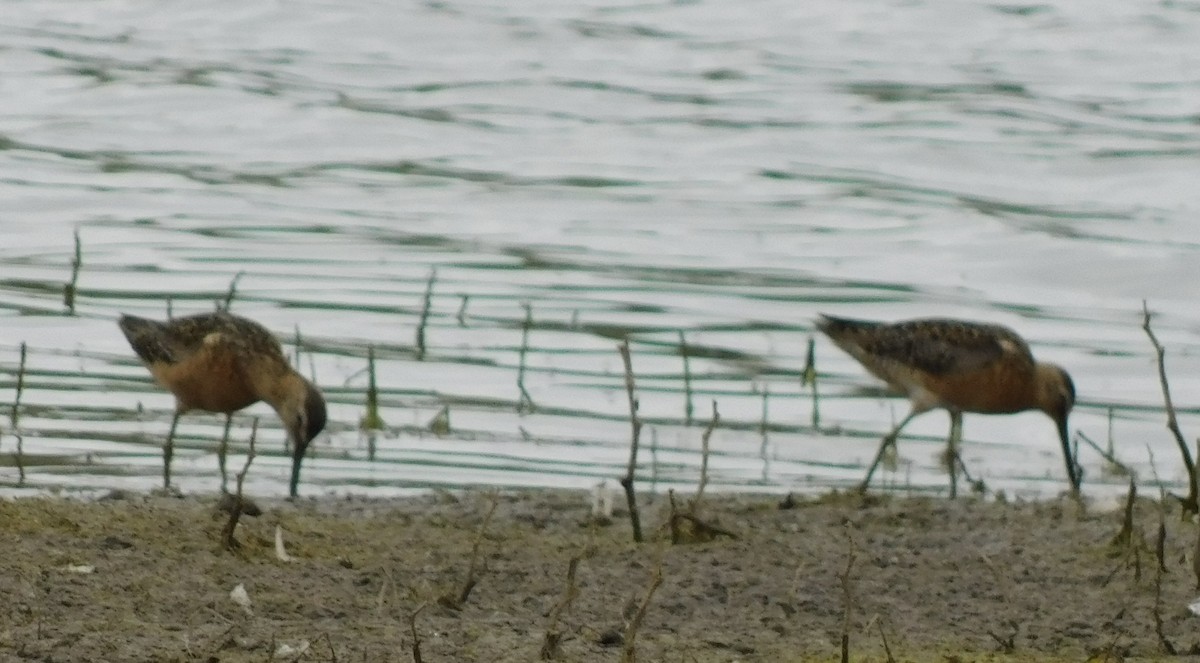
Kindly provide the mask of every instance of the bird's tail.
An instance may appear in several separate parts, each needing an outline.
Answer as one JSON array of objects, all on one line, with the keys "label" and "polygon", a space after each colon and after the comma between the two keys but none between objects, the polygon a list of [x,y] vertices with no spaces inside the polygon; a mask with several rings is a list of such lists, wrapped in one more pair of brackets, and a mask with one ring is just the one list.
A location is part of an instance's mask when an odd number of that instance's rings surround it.
[{"label": "bird's tail", "polygon": [[836,340],[853,336],[858,333],[875,329],[881,326],[879,322],[837,317],[821,314],[816,323],[817,328],[832,339]]},{"label": "bird's tail", "polygon": [[173,362],[173,357],[169,347],[166,343],[166,331],[167,327],[165,323],[129,315],[122,315],[118,322],[119,326],[132,348],[145,363],[165,362],[169,363]]}]

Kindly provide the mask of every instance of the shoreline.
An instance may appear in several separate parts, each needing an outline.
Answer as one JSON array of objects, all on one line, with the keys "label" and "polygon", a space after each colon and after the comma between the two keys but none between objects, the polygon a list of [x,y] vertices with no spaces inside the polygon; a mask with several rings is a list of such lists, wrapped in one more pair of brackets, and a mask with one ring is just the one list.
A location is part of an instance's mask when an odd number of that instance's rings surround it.
[{"label": "shoreline", "polygon": [[[558,661],[619,660],[628,625],[659,570],[662,576],[633,643],[640,661],[838,661],[845,614],[844,575],[850,585],[850,659],[887,661],[883,637],[896,660],[1082,660],[1101,652],[1116,660],[1153,660],[1168,656],[1154,628],[1156,612],[1166,639],[1180,653],[1199,650],[1196,618],[1186,607],[1196,596],[1191,561],[1197,538],[1196,525],[1179,519],[1178,505],[1167,504],[1164,576],[1157,575],[1154,548],[1160,511],[1156,502],[1139,499],[1134,515],[1136,546],[1110,547],[1123,513],[1097,511],[1067,499],[1029,502],[834,494],[796,498],[784,509],[779,495],[706,494],[699,519],[734,536],[670,545],[666,496],[638,495],[647,543],[633,544],[623,498],[610,525],[592,524],[587,491],[528,489],[496,493],[493,515],[491,491],[441,491],[414,497],[262,499],[263,516],[240,518],[237,553],[220,549],[221,530],[228,516],[216,510],[217,496],[170,497],[127,493],[92,501],[53,497],[0,499],[0,529],[6,542],[0,588],[11,604],[0,623],[0,657],[114,661],[165,660],[263,661],[291,646],[274,660],[409,661],[415,627],[425,661],[536,661],[549,631],[557,632]],[[567,570],[575,561],[574,599],[556,611],[567,592]],[[229,597],[239,583],[249,596],[251,615]],[[291,562],[275,555],[276,524]],[[460,602],[473,561],[476,579]]]}]

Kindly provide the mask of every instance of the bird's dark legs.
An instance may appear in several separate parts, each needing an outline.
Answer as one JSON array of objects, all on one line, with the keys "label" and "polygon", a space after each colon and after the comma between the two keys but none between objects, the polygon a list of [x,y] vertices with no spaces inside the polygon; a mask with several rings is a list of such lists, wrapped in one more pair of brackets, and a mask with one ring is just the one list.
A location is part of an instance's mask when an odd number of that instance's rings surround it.
[{"label": "bird's dark legs", "polygon": [[982,493],[986,490],[982,480],[976,481],[971,475],[961,457],[960,450],[962,439],[962,412],[950,412],[951,424],[945,461],[951,477],[950,498],[955,499],[957,492],[957,483],[959,470],[963,476],[974,492]]},{"label": "bird's dark legs", "polygon": [[[956,498],[957,492],[958,469],[962,464],[958,449],[961,442],[962,426],[962,412],[950,411],[951,424],[947,447],[947,461],[950,478],[950,499]],[[965,465],[963,469],[965,475]]]},{"label": "bird's dark legs", "polygon": [[869,486],[872,477],[875,471],[882,460],[889,447],[895,447],[897,438],[902,428],[913,418],[922,412],[914,410],[909,413],[892,431],[883,438],[880,447],[876,456],[859,487],[859,492],[865,493]]}]

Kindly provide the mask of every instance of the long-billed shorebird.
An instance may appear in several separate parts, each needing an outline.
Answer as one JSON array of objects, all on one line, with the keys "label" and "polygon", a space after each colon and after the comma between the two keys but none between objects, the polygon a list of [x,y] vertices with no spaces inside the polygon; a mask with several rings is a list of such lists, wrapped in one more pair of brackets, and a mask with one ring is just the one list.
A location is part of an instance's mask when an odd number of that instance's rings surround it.
[{"label": "long-billed shorebird", "polygon": [[175,430],[181,415],[194,409],[226,414],[228,422],[233,413],[259,401],[264,401],[274,408],[291,440],[293,453],[289,493],[294,498],[297,494],[301,464],[309,444],[326,425],[326,404],[319,390],[291,367],[275,337],[264,327],[248,319],[218,311],[160,322],[123,314],[118,324],[134,350],[159,384],[175,395],[176,408],[164,450],[164,484],[170,486],[170,460]]},{"label": "long-billed shorebird", "polygon": [[1069,374],[1057,365],[1035,361],[1027,344],[1018,334],[1003,326],[947,319],[923,319],[892,323],[846,319],[823,315],[816,323],[818,328],[874,375],[909,397],[912,411],[882,440],[881,447],[859,489],[865,491],[875,470],[889,447],[894,446],[901,429],[915,416],[939,407],[948,410],[951,420],[949,447],[952,473],[957,462],[956,444],[961,440],[962,413],[1004,414],[1038,409],[1055,421],[1073,494],[1078,492],[1080,484],[1079,470],[1070,448],[1067,421],[1075,400],[1075,388]]}]

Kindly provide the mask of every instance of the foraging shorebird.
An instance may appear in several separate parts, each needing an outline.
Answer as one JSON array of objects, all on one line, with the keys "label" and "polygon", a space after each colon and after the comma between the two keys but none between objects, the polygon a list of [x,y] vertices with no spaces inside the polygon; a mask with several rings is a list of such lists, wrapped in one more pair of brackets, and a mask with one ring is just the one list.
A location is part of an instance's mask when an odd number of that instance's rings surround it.
[{"label": "foraging shorebird", "polygon": [[266,328],[248,319],[219,311],[160,322],[123,314],[118,323],[132,347],[158,383],[176,396],[176,408],[164,450],[164,483],[170,485],[170,461],[175,430],[181,415],[194,409],[227,414],[227,424],[233,413],[259,401],[264,401],[275,409],[292,442],[293,456],[289,491],[292,498],[297,495],[300,469],[307,447],[326,424],[326,404],[319,390],[290,366],[279,343]]},{"label": "foraging shorebird", "polygon": [[1075,388],[1069,374],[1057,365],[1035,361],[1026,342],[1012,330],[1002,326],[947,319],[924,319],[890,323],[846,319],[823,315],[816,323],[818,328],[874,375],[909,397],[912,411],[883,439],[880,449],[859,489],[865,491],[875,470],[889,446],[894,446],[901,429],[915,416],[939,407],[947,410],[951,418],[949,446],[952,477],[958,461],[955,444],[961,440],[962,413],[1005,414],[1037,409],[1048,415],[1056,424],[1073,493],[1078,493],[1080,482],[1079,471],[1069,447],[1067,421],[1075,400]]}]

